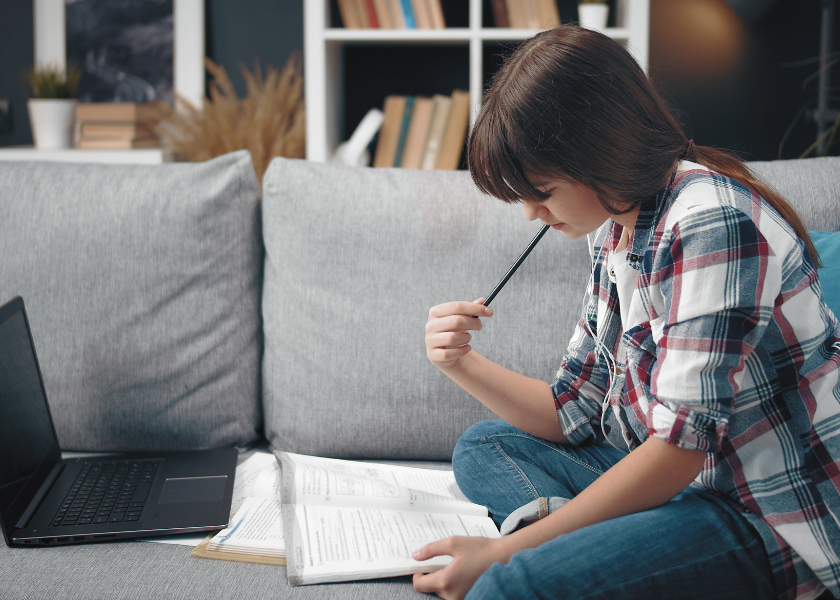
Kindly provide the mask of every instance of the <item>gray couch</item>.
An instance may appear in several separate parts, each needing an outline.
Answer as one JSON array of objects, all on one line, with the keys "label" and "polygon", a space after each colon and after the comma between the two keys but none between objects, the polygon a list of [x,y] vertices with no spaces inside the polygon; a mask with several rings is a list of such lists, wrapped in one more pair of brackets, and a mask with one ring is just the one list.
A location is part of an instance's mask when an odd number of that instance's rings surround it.
[{"label": "gray couch", "polygon": [[[265,445],[294,452],[349,458],[446,463],[459,434],[472,423],[492,416],[425,361],[423,333],[428,307],[443,301],[485,296],[539,228],[523,219],[518,208],[479,195],[467,173],[352,168],[276,159],[259,186],[245,151],[200,164],[129,166],[0,163],[0,304],[20,293],[25,299],[60,442],[66,451],[152,450]],[[0,598],[417,598],[408,578],[290,589],[284,568],[189,557],[188,547],[138,542],[14,550],[0,545]],[[474,341],[477,349],[503,365],[550,381],[578,315],[589,258],[584,243],[549,234],[493,303],[496,314]],[[753,164],[800,210],[809,229],[840,230],[840,158]]]}]

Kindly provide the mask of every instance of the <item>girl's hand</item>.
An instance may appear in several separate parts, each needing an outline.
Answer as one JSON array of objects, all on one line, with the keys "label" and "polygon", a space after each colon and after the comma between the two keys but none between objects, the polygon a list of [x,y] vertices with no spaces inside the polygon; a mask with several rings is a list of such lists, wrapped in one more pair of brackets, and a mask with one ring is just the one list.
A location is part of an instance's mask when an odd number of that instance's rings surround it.
[{"label": "girl's hand", "polygon": [[480,537],[458,537],[449,538],[428,544],[413,555],[415,560],[424,560],[442,555],[453,556],[453,561],[443,569],[427,574],[414,574],[413,579],[414,589],[419,592],[436,594],[442,598],[460,600],[467,594],[477,579],[496,562],[506,562],[510,558],[501,546],[502,539],[492,539]]},{"label": "girl's hand", "polygon": [[483,306],[484,297],[472,303],[466,302],[451,302],[432,307],[429,312],[429,316],[425,329],[425,339],[427,356],[434,365],[443,370],[451,368],[459,363],[462,358],[472,350],[469,344],[471,337],[470,331],[482,329],[481,319],[472,317],[488,317],[493,315],[492,309]]}]

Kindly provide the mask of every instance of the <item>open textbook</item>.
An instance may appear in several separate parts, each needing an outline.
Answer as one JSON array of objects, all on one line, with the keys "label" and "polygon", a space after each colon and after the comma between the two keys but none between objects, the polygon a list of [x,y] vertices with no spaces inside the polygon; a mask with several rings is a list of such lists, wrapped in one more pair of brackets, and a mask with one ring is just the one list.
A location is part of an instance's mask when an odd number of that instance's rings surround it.
[{"label": "open textbook", "polygon": [[283,452],[276,452],[281,469],[281,503],[287,572],[290,585],[298,585],[396,576],[437,570],[448,564],[452,557],[442,556],[420,562],[411,558],[414,552],[428,543],[455,535],[500,537],[485,507],[470,503],[457,487],[453,472],[313,457]]}]

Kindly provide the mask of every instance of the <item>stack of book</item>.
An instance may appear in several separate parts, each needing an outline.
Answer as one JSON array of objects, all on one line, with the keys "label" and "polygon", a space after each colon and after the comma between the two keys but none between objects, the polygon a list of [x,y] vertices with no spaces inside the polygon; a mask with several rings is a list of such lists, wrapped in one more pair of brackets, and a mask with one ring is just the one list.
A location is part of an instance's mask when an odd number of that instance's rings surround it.
[{"label": "stack of book", "polygon": [[495,27],[506,27],[524,29],[550,29],[560,25],[560,18],[556,0],[491,0]]},{"label": "stack of book", "polygon": [[160,102],[138,103],[121,102],[117,103],[80,103],[77,107],[78,149],[90,149],[111,150],[160,147],[160,139],[156,132],[157,123],[165,116],[167,105]]},{"label": "stack of book", "polygon": [[442,29],[446,27],[441,0],[338,0],[339,10],[344,27],[350,29],[366,29],[371,28],[394,29]]},{"label": "stack of book", "polygon": [[454,170],[459,167],[465,139],[469,116],[470,101],[468,92],[456,89],[451,96],[435,95],[431,97],[395,95],[387,97],[384,104],[384,117],[373,162],[373,167],[397,167],[428,170]]}]

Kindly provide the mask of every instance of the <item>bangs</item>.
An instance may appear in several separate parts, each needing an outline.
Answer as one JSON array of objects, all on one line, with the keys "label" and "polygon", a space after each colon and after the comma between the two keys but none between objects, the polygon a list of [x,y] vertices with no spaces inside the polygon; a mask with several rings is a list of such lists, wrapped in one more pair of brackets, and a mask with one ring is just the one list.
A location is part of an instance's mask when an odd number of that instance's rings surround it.
[{"label": "bangs", "polygon": [[560,176],[556,171],[550,172],[533,153],[524,153],[520,149],[535,146],[534,141],[512,139],[513,132],[522,132],[525,128],[507,126],[505,116],[491,100],[483,109],[476,121],[469,139],[467,151],[467,162],[473,180],[478,188],[484,193],[510,203],[518,203],[525,199],[540,202],[545,200],[551,196],[536,189],[526,174],[549,176],[556,178]]}]

